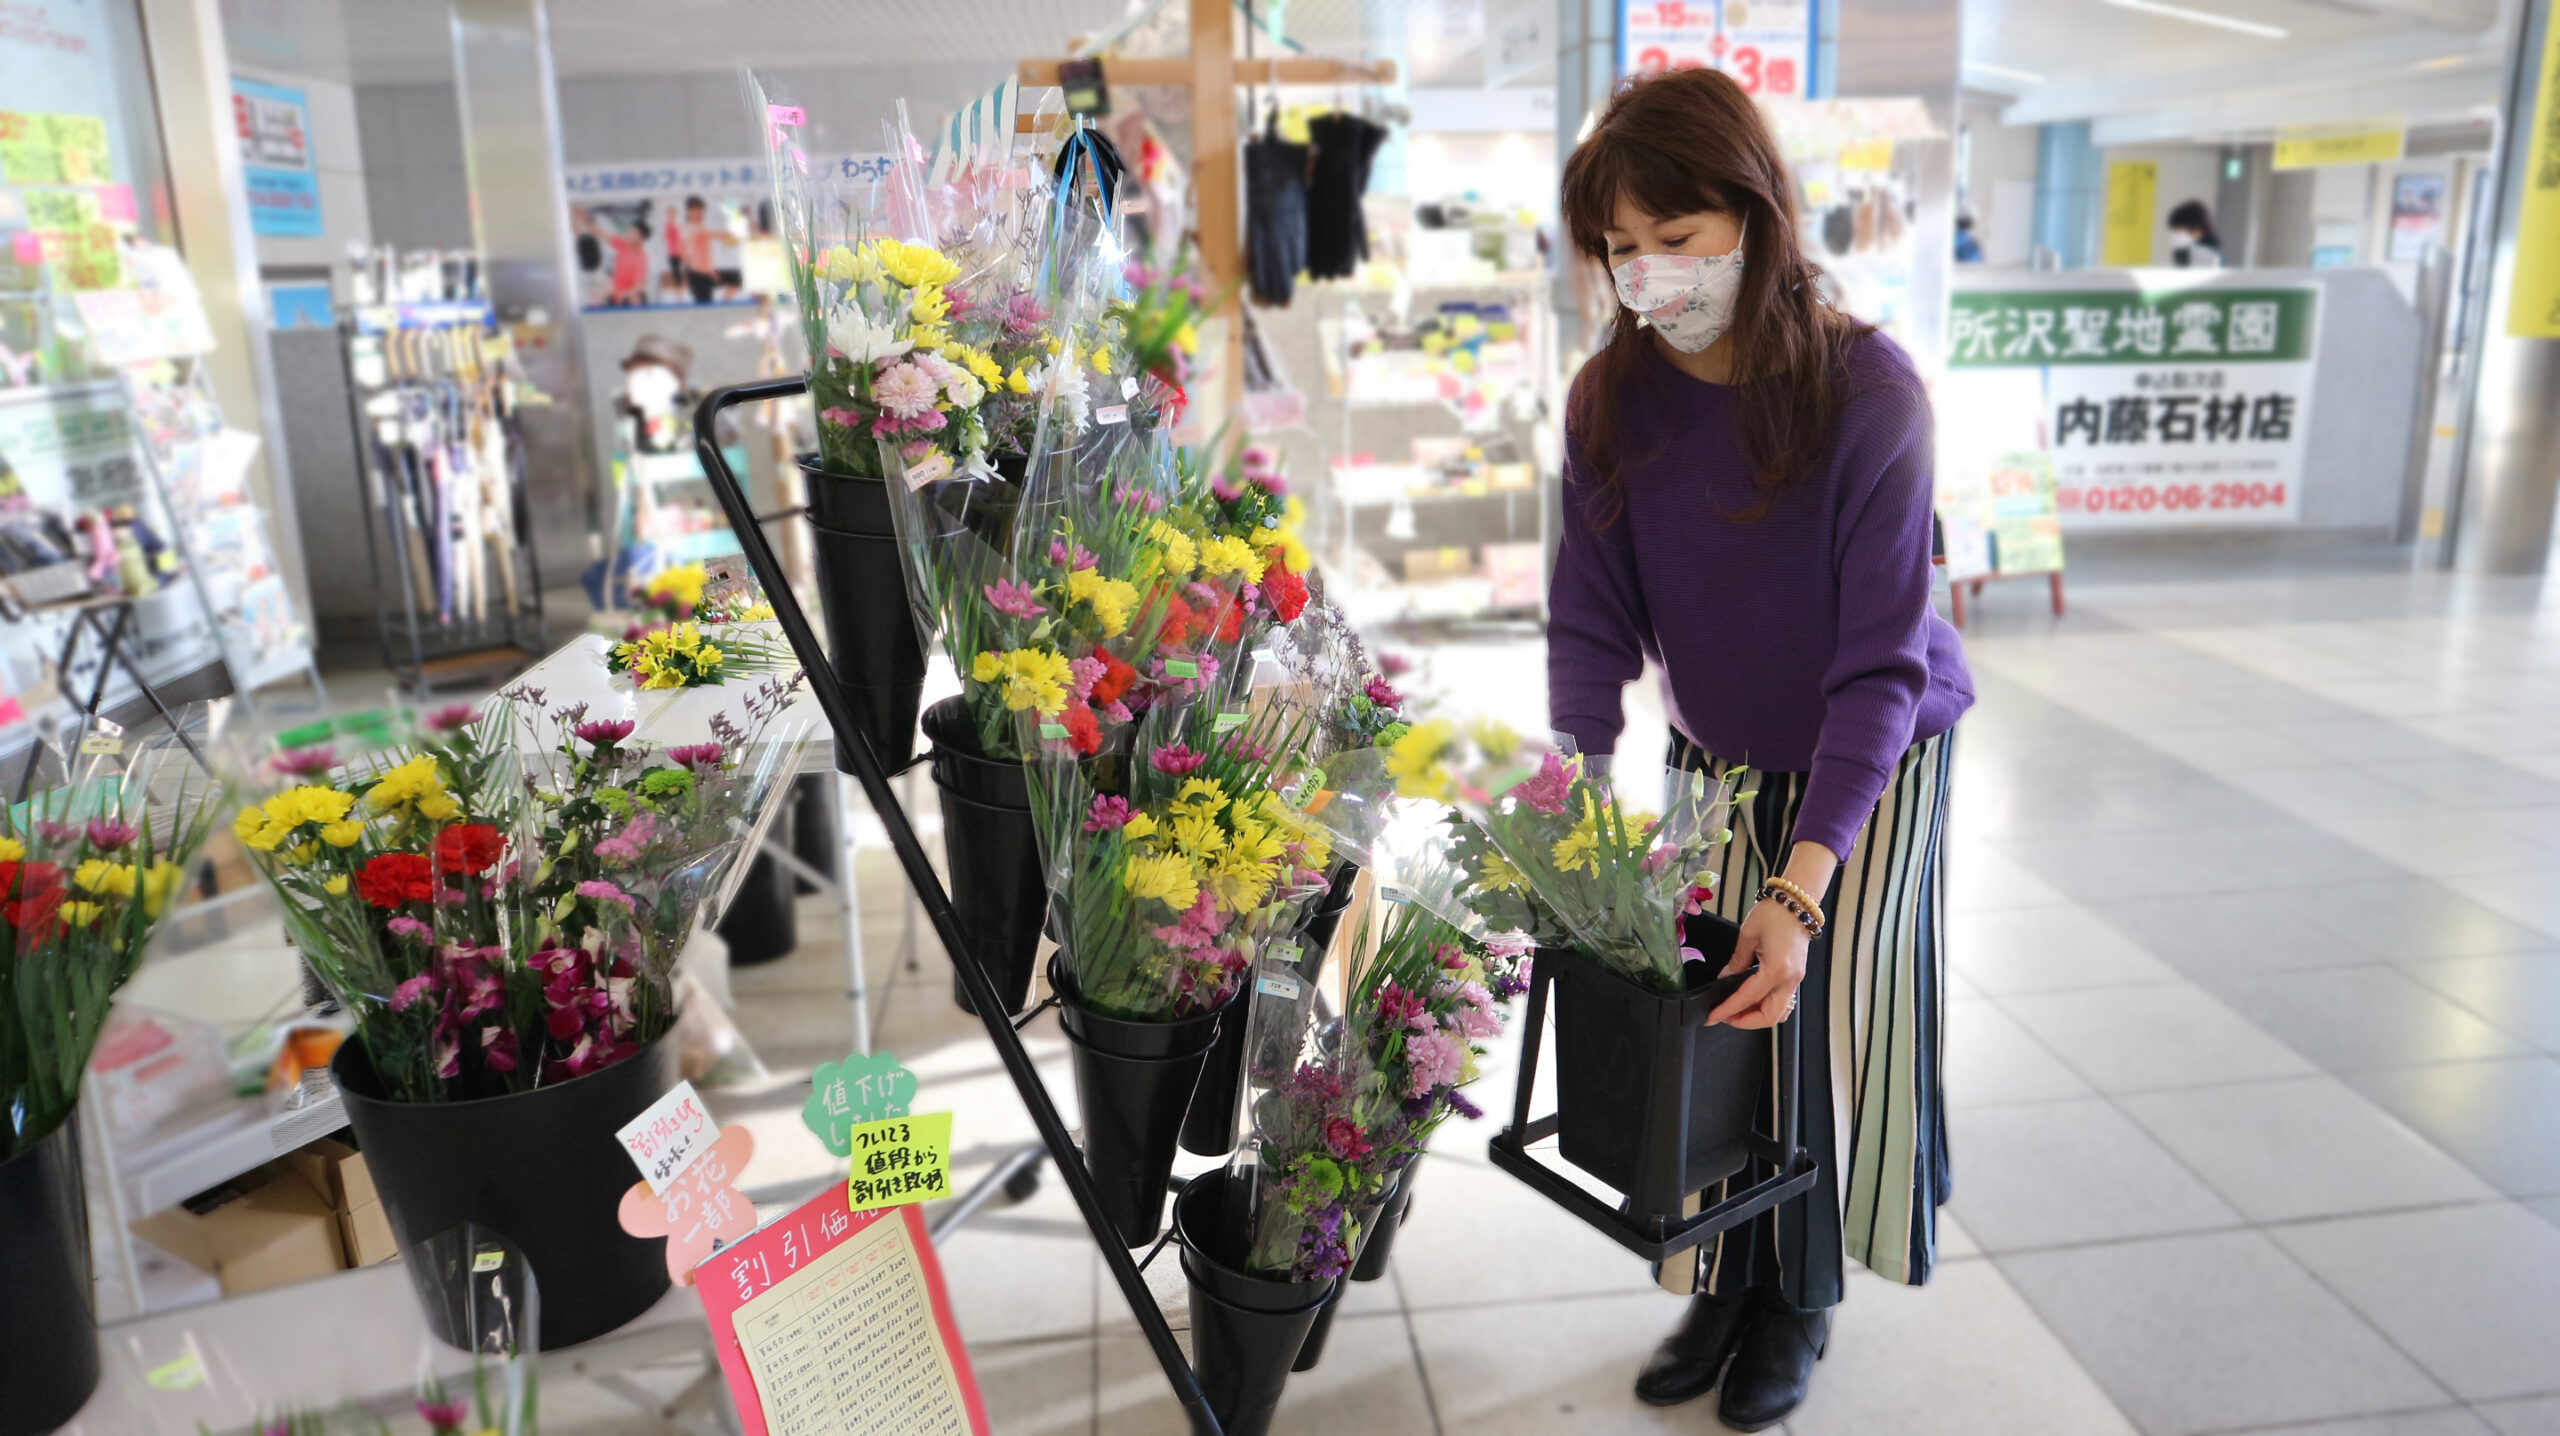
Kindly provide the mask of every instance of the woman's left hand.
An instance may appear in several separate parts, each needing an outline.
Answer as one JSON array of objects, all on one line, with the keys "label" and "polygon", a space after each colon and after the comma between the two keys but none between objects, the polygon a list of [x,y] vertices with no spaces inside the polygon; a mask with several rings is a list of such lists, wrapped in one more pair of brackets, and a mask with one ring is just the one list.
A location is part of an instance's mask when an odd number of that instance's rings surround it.
[{"label": "woman's left hand", "polygon": [[1725,966],[1722,976],[1758,969],[1734,993],[1708,1016],[1707,1025],[1726,1024],[1742,1029],[1769,1029],[1791,1013],[1807,969],[1810,938],[1802,925],[1784,905],[1766,898],[1756,903],[1744,919],[1732,961]]},{"label": "woman's left hand", "polygon": [[[1772,899],[1760,899],[1743,920],[1733,958],[1722,971],[1727,976],[1757,969],[1731,996],[1708,1016],[1707,1025],[1724,1023],[1740,1029],[1773,1028],[1793,1011],[1799,988],[1806,975],[1811,935],[1787,906]],[[1799,841],[1792,848],[1783,875],[1807,894],[1827,893],[1840,859],[1819,843]]]}]

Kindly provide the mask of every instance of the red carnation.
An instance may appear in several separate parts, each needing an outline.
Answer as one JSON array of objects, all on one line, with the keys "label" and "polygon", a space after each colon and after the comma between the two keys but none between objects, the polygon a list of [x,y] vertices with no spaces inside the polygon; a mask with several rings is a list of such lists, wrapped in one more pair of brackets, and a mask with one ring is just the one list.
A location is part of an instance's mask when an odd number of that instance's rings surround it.
[{"label": "red carnation", "polygon": [[357,889],[363,900],[378,908],[391,909],[412,902],[425,902],[432,898],[435,886],[432,865],[424,855],[409,853],[383,853],[369,860],[357,874]]},{"label": "red carnation", "polygon": [[1338,1159],[1355,1160],[1368,1156],[1373,1149],[1366,1136],[1357,1125],[1345,1118],[1334,1118],[1327,1122],[1325,1137],[1328,1148]]},{"label": "red carnation", "polygon": [[1168,648],[1178,648],[1188,639],[1190,631],[1197,620],[1190,606],[1180,597],[1168,593],[1164,600],[1164,615],[1157,637],[1158,643]]},{"label": "red carnation", "polygon": [[1261,581],[1261,588],[1276,617],[1283,623],[1294,622],[1303,610],[1309,596],[1304,580],[1289,569],[1281,557],[1274,555]]},{"label": "red carnation", "polygon": [[1092,703],[1106,706],[1122,699],[1138,676],[1134,668],[1106,650],[1096,653],[1104,666],[1104,673],[1090,686],[1089,695]]},{"label": "red carnation", "polygon": [[503,853],[504,839],[494,827],[484,824],[462,824],[445,828],[437,835],[435,847],[438,870],[448,874],[478,874],[496,865]]},{"label": "red carnation", "polygon": [[1067,708],[1064,715],[1064,724],[1070,746],[1079,754],[1090,756],[1099,751],[1102,741],[1101,730],[1093,712],[1086,704],[1077,703]]}]

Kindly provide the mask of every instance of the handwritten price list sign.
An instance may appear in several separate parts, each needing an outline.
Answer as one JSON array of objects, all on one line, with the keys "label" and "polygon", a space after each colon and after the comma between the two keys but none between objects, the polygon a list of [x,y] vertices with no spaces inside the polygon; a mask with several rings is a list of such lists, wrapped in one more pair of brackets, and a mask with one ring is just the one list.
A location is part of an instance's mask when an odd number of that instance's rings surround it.
[{"label": "handwritten price list sign", "polygon": [[915,1205],[850,1212],[831,1188],[789,1215],[716,1255],[695,1272],[745,1436],[985,1436],[991,1429],[919,1210]]},{"label": "handwritten price list sign", "polygon": [[949,1172],[951,1114],[946,1112],[894,1118],[850,1127],[851,1167],[846,1202],[853,1211],[898,1206],[938,1199],[952,1194]]}]

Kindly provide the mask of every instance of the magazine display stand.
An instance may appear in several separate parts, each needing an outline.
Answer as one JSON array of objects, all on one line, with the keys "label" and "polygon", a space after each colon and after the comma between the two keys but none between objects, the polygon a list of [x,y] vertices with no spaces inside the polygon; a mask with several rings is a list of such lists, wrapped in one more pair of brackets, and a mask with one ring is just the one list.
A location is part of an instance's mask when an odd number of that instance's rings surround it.
[{"label": "magazine display stand", "polygon": [[[968,952],[953,906],[884,770],[837,684],[821,640],[802,609],[736,475],[712,441],[721,411],[738,405],[783,399],[806,392],[805,379],[785,377],[712,391],[697,406],[696,432],[704,473],[811,684],[811,689],[832,730],[839,766],[853,773],[885,829],[924,914],[949,952]],[[1139,1270],[1101,1206],[1082,1157],[980,962],[955,959],[953,967],[1095,1242],[1196,1434],[1224,1436],[1196,1375]]]}]

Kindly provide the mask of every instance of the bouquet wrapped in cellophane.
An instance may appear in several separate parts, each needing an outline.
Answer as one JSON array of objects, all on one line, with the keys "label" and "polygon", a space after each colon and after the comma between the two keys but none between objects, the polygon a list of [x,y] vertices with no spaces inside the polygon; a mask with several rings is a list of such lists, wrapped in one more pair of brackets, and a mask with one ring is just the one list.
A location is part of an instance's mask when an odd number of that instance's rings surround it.
[{"label": "bouquet wrapped in cellophane", "polygon": [[664,568],[633,589],[635,619],[608,652],[608,671],[629,675],[642,690],[665,690],[716,685],[739,673],[785,671],[797,665],[775,621],[774,611],[751,580],[714,593],[706,566],[698,562]]},{"label": "bouquet wrapped in cellophane", "polygon": [[1485,1042],[1502,1034],[1506,1003],[1526,989],[1526,941],[1515,934],[1494,935],[1463,905],[1468,876],[1447,859],[1446,811],[1434,821],[1399,825],[1359,856],[1363,864],[1396,880],[1383,883],[1383,932],[1373,952],[1354,948],[1343,982],[1342,1017],[1308,1030],[1314,984],[1266,957],[1255,983],[1247,1049],[1247,1099],[1254,1137],[1240,1165],[1253,1178],[1251,1267],[1264,1274],[1311,1282],[1340,1274],[1356,1258],[1364,1231],[1395,1176],[1426,1150],[1432,1133],[1451,1115],[1481,1116],[1462,1090],[1477,1079]]},{"label": "bouquet wrapped in cellophane", "polygon": [[137,970],[158,924],[170,909],[223,804],[223,786],[203,772],[194,756],[170,738],[138,739],[93,723],[60,758],[64,779],[0,813],[0,1162],[48,1136],[71,1112],[114,994]]},{"label": "bouquet wrapped in cellophane", "polygon": [[[799,677],[737,686],[697,740],[666,747],[641,732],[638,695],[623,695],[611,714],[521,685],[483,707],[439,710],[406,742],[339,769],[288,761],[278,766],[302,779],[241,809],[234,828],[277,895],[287,933],[345,1011],[386,1096],[402,1101],[470,1100],[567,1080],[610,1066],[660,1038],[675,1019],[674,964],[705,902],[740,858],[755,816],[794,769],[807,725],[783,715]],[[657,699],[656,716],[688,716]]]},{"label": "bouquet wrapped in cellophane", "polygon": [[[824,131],[772,80],[749,71],[745,81],[752,113],[764,116],[777,208],[811,367],[808,378],[826,469],[845,475],[924,482],[954,475],[990,474],[987,435],[978,411],[991,386],[1005,379],[991,355],[954,337],[952,291],[968,278],[959,262],[935,247],[912,166],[861,164],[808,152]],[[885,134],[902,155],[914,145],[902,123],[890,123]]]},{"label": "bouquet wrapped in cellophane", "polygon": [[1738,770],[1713,783],[1695,773],[1674,773],[1675,799],[1664,814],[1627,811],[1606,781],[1590,777],[1580,757],[1524,743],[1501,725],[1480,721],[1464,729],[1448,719],[1421,722],[1382,751],[1385,770],[1401,795],[1452,804],[1470,820],[1453,849],[1471,877],[1469,904],[1498,928],[1530,931],[1546,942],[1561,939],[1593,960],[1652,990],[1676,994],[1683,986],[1683,964],[1696,955],[1683,941],[1681,920],[1714,899],[1718,850],[1733,837],[1727,824],[1733,805],[1750,797]]}]

